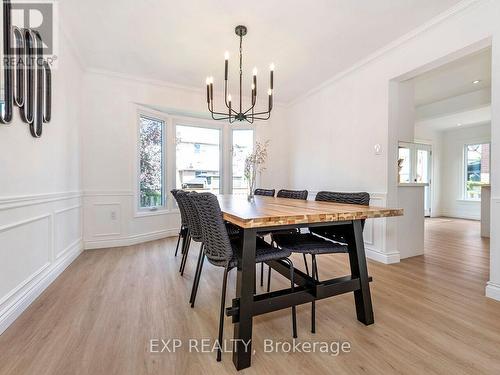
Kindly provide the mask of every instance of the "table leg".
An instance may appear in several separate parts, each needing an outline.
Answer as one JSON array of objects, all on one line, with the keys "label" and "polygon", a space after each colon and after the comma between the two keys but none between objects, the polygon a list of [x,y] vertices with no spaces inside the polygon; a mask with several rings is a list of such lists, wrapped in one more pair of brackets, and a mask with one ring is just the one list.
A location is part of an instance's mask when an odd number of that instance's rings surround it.
[{"label": "table leg", "polygon": [[354,295],[356,307],[357,319],[366,325],[374,324],[374,319],[371,298],[368,275],[366,257],[365,253],[362,227],[361,220],[354,220],[352,226],[352,232],[348,241],[351,272],[352,276],[360,279],[361,289],[354,292]]},{"label": "table leg", "polygon": [[255,280],[255,263],[256,231],[253,229],[244,229],[243,234],[243,240],[241,254],[238,254],[239,263],[237,271],[236,298],[239,298],[239,317],[238,322],[234,324],[234,337],[233,362],[237,370],[240,370],[251,366],[252,347],[251,343],[252,337],[252,315]]}]

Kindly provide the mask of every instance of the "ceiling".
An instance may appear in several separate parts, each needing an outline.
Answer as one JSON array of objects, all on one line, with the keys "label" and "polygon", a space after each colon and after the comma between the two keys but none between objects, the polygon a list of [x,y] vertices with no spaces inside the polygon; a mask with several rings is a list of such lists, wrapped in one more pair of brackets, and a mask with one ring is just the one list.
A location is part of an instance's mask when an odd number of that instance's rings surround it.
[{"label": "ceiling", "polygon": [[[415,87],[415,104],[417,107],[486,88],[491,87],[491,49],[489,48],[474,54],[470,55],[452,62],[419,76],[414,79]],[[476,84],[472,83],[477,80],[481,81]]]},{"label": "ceiling", "polygon": [[292,100],[387,44],[422,24],[456,4],[459,0],[318,0],[310,2],[299,0],[257,0],[252,2],[239,0],[106,0],[65,0],[58,3],[63,22],[89,68],[100,69],[197,88],[203,88],[206,75],[214,75],[216,84],[221,83],[223,76],[224,53],[227,49],[231,53],[230,70],[232,87],[236,87],[238,41],[233,28],[238,24],[248,25],[248,34],[244,41],[244,78],[250,91],[251,67],[258,66],[261,88],[268,85],[267,68],[272,61],[276,64],[275,89],[277,102],[287,102]]},{"label": "ceiling", "polygon": [[[455,128],[474,126],[491,122],[491,47],[452,62],[419,76],[414,79],[416,112],[416,127],[425,128],[435,131],[444,131]],[[478,83],[472,83],[477,80],[481,81]]]},{"label": "ceiling", "polygon": [[439,117],[420,121],[415,124],[420,129],[424,128],[429,130],[441,132],[449,130],[469,127],[491,123],[491,108],[490,105],[473,109],[465,110],[461,112],[449,114]]}]

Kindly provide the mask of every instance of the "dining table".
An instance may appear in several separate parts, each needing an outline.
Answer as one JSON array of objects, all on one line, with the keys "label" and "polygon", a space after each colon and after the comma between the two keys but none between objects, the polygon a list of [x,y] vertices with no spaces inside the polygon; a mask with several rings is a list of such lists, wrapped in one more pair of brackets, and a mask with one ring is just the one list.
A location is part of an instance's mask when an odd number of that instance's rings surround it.
[{"label": "dining table", "polygon": [[[403,210],[399,209],[328,202],[259,196],[249,197],[245,195],[218,195],[224,220],[240,228],[241,245],[237,251],[238,262],[236,284],[236,295],[230,307],[225,310],[226,316],[230,316],[234,325],[233,344],[233,363],[238,371],[251,366],[253,317],[275,311],[346,293],[353,292],[357,319],[365,325],[374,324],[374,318],[369,283],[373,280],[368,274],[363,235],[362,221],[366,219],[386,218],[403,215]],[[295,287],[258,294],[254,294],[255,282],[255,265],[256,239],[259,232],[289,229],[341,225],[345,231],[345,241],[347,245],[350,267],[350,275],[318,281],[295,267],[293,274]],[[286,278],[291,279],[289,264],[278,260],[265,262],[268,266]]]}]

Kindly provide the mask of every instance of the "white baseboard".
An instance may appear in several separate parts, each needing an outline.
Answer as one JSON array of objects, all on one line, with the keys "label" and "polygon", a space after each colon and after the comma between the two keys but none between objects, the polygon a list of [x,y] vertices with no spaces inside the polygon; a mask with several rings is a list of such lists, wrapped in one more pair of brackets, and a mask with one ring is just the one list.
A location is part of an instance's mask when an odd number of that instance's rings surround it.
[{"label": "white baseboard", "polygon": [[94,240],[84,241],[84,250],[107,248],[116,247],[122,247],[134,245],[145,242],[161,239],[163,238],[177,236],[180,229],[176,228],[174,229],[170,229],[151,232],[124,237],[118,238],[110,238]]},{"label": "white baseboard", "polygon": [[490,281],[487,283],[486,290],[486,297],[500,301],[500,284],[494,283]]},{"label": "white baseboard", "polygon": [[399,263],[400,261],[400,253],[398,252],[386,253],[381,252],[376,249],[370,247],[365,244],[365,251],[367,258],[385,264],[390,264]]},{"label": "white baseboard", "polygon": [[442,217],[454,218],[459,219],[472,220],[479,221],[481,217],[477,215],[464,213],[459,211],[441,210],[440,215]]},{"label": "white baseboard", "polygon": [[18,295],[13,297],[13,301],[2,311],[0,311],[0,335],[17,319],[42,292],[81,254],[83,249],[83,245],[82,241],[78,241],[63,255],[55,263],[48,267],[48,271],[44,273],[42,271],[41,277],[28,288]]}]

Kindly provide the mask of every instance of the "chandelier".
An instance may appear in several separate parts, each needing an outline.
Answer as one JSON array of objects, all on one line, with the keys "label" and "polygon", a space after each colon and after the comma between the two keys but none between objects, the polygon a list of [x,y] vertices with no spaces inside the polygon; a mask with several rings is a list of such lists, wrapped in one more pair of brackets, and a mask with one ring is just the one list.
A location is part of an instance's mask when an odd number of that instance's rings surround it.
[{"label": "chandelier", "polygon": [[229,120],[229,124],[238,121],[245,121],[252,123],[256,120],[269,120],[273,104],[273,84],[274,64],[270,64],[270,87],[268,90],[268,109],[265,111],[256,112],[255,107],[257,99],[257,68],[253,68],[253,78],[251,88],[251,106],[244,111],[242,101],[242,42],[243,38],[247,33],[247,27],[240,25],[235,28],[236,35],[240,38],[239,57],[239,106],[236,104],[236,110],[234,109],[231,96],[228,92],[228,67],[229,53],[225,52],[224,96],[224,100],[226,108],[226,112],[218,112],[214,110],[213,89],[214,81],[213,77],[207,77],[206,81],[207,91],[207,104],[213,120]]}]

